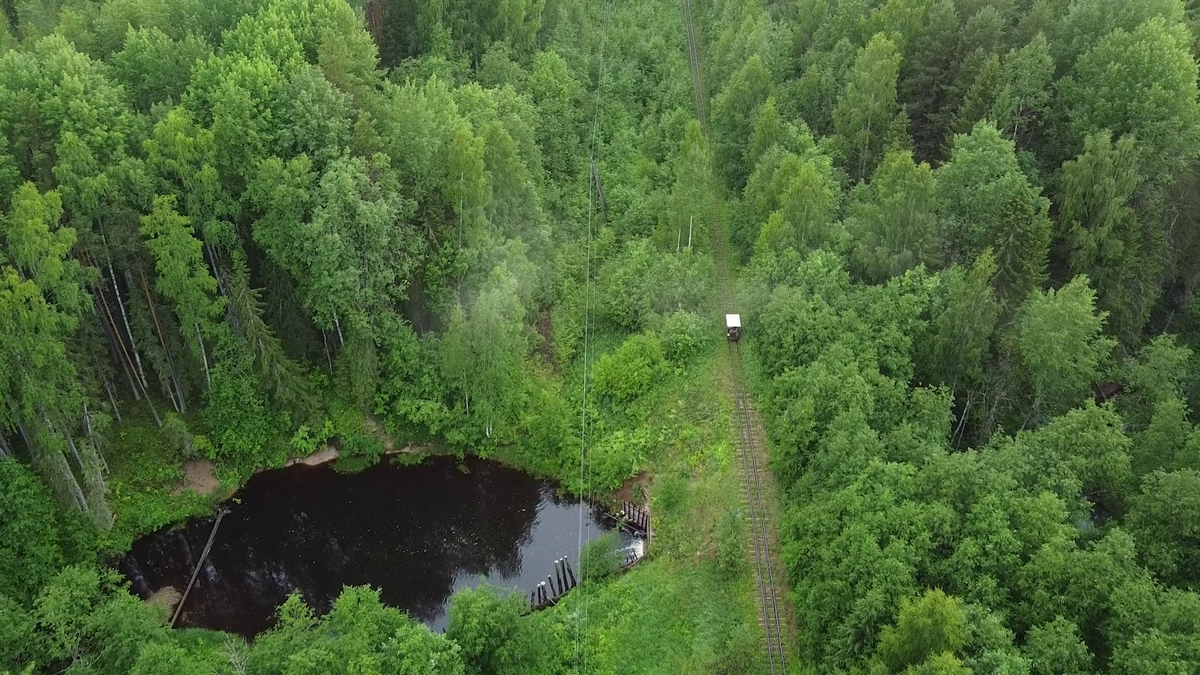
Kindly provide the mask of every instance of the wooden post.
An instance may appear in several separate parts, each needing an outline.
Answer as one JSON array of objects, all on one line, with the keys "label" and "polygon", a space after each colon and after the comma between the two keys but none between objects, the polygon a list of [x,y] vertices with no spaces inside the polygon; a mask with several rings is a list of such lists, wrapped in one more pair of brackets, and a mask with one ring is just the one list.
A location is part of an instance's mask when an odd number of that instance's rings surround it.
[{"label": "wooden post", "polygon": [[173,615],[170,622],[169,627],[173,628],[177,620],[181,613],[187,598],[196,581],[201,568],[204,564],[213,544],[220,524],[224,516],[230,512],[226,509],[222,509],[219,513],[201,555],[197,565]]},{"label": "wooden post", "polygon": [[569,564],[569,560],[564,558],[564,566],[570,578],[571,585],[574,587],[578,585],[574,574],[572,569]]},{"label": "wooden post", "polygon": [[551,597],[555,598],[560,595],[560,591],[556,590],[551,576],[549,574],[547,577],[547,583],[550,589]]}]

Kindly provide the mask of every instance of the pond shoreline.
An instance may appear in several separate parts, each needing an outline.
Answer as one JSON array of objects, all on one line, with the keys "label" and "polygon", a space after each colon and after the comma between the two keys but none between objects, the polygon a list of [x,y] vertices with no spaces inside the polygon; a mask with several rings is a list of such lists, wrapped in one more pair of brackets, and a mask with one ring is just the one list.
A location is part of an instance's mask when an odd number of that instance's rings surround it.
[{"label": "pond shoreline", "polygon": [[[355,473],[338,472],[327,462],[312,466],[300,464],[255,473],[222,507],[228,510],[207,560],[197,567],[213,529],[213,517],[194,517],[140,537],[118,564],[140,598],[169,602],[173,595],[167,588],[184,589],[195,572],[199,577],[182,611],[180,626],[224,630],[252,637],[273,625],[273,612],[291,592],[300,592],[315,610],[327,611],[343,586],[371,585],[382,590],[385,603],[401,608],[434,628],[443,627],[448,598],[456,591],[485,581],[528,594],[566,557],[577,567],[579,538],[588,541],[616,527],[604,506],[563,496],[556,481],[537,477],[493,460],[424,455],[420,463],[404,466],[383,460]],[[625,533],[626,545],[638,537]]]}]

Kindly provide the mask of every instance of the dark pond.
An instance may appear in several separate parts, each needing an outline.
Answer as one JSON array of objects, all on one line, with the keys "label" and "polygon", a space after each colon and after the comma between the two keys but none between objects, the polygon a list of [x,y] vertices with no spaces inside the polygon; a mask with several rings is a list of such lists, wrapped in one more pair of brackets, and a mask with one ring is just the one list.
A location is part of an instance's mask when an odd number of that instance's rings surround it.
[{"label": "dark pond", "polygon": [[[579,502],[558,498],[553,484],[492,462],[436,456],[417,466],[392,466],[385,462],[356,474],[340,474],[327,467],[296,466],[254,475],[227,506],[231,511],[222,521],[212,551],[186,603],[179,625],[229,631],[250,638],[272,626],[275,609],[295,590],[318,612],[328,611],[344,585],[368,585],[380,589],[383,602],[406,611],[435,630],[445,629],[448,600],[454,591],[484,582],[519,589],[526,594],[553,572],[553,560],[567,556],[578,574]],[[165,529],[138,540],[119,566],[143,598],[168,585],[183,591],[209,535],[214,518],[189,520],[182,528]],[[600,512],[584,507],[584,540],[595,538],[605,529]]]}]

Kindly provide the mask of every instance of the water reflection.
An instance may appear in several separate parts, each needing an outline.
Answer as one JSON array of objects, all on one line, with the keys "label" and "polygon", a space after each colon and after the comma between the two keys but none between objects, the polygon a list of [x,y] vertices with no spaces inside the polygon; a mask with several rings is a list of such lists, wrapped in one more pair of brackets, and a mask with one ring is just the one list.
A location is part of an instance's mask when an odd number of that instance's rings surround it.
[{"label": "water reflection", "polygon": [[[579,512],[577,502],[557,498],[552,484],[491,462],[440,457],[410,468],[381,464],[356,474],[339,474],[327,467],[296,466],[254,476],[229,505],[210,556],[188,600],[179,625],[225,630],[250,637],[272,626],[274,610],[295,590],[320,613],[328,610],[345,585],[370,585],[380,589],[384,603],[404,609],[436,630],[444,628],[446,604],[453,591],[483,582],[529,590],[553,571],[553,560],[566,556],[577,567]],[[193,520],[175,531],[164,530],[138,540],[120,566],[143,598],[168,585],[183,590],[212,528],[213,518]],[[597,515],[585,508],[584,539],[592,539],[603,531]]]}]

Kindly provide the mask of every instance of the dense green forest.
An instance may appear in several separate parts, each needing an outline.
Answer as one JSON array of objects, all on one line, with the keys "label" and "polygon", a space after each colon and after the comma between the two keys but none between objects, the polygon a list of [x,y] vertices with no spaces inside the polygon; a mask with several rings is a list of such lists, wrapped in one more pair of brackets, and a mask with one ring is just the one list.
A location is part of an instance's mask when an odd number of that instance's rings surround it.
[{"label": "dense green forest", "polygon": [[[755,673],[763,671],[729,430],[728,376],[715,309],[713,242],[731,241],[753,388],[765,418],[780,507],[779,535],[796,631],[792,668],[804,673],[1200,674],[1200,435],[1191,416],[1200,394],[1200,165],[1200,103],[1197,98],[1198,7],[1182,0],[695,0],[701,87],[694,92],[682,6],[672,0],[2,0],[0,79],[0,672],[151,673]],[[349,470],[378,460],[387,443],[490,456],[597,497],[646,472],[658,536],[652,559],[625,576],[584,582],[588,610],[573,602],[525,617],[522,602],[487,589],[457,594],[446,634],[434,634],[365,589],[347,589],[331,613],[317,618],[297,597],[281,607],[278,626],[251,643],[212,632],[167,630],[160,608],[140,602],[106,564],[137,536],[209,508],[253,473],[330,444]],[[177,491],[185,459],[212,460],[223,490],[212,496]]]}]

